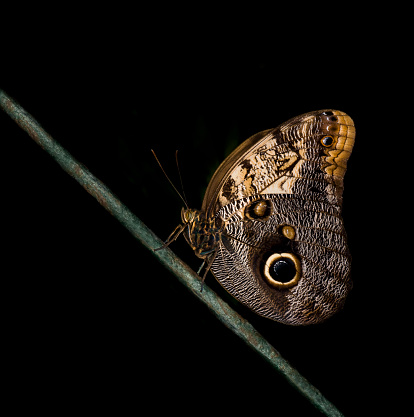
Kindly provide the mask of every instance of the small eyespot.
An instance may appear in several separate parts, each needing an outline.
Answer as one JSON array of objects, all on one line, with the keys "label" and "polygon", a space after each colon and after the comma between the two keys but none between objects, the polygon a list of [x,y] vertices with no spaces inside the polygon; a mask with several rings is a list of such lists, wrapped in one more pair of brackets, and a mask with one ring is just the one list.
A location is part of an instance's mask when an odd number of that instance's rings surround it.
[{"label": "small eyespot", "polygon": [[272,213],[272,203],[268,200],[258,200],[253,202],[246,207],[244,212],[246,217],[251,220],[257,220],[266,221]]},{"label": "small eyespot", "polygon": [[325,136],[321,139],[321,143],[324,147],[328,147],[332,145],[334,141],[333,137],[331,136]]},{"label": "small eyespot", "polygon": [[326,111],[321,114],[328,116],[332,116],[333,114],[333,112],[331,111]]},{"label": "small eyespot", "polygon": [[253,210],[254,214],[258,217],[262,217],[265,216],[267,209],[267,205],[265,201],[261,201],[254,205]]},{"label": "small eyespot", "polygon": [[281,230],[281,231],[283,235],[284,236],[290,240],[293,240],[295,236],[295,231],[294,227],[288,225],[284,225]]}]

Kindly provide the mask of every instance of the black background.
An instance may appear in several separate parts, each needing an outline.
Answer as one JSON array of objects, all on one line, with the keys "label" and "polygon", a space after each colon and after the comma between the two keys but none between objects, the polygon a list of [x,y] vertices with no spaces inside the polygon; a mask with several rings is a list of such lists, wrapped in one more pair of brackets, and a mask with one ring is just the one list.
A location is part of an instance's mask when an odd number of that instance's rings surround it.
[{"label": "black background", "polygon": [[[390,156],[402,157],[386,150],[393,138],[395,122],[403,118],[399,98],[399,78],[385,67],[397,54],[394,43],[386,45],[379,39],[339,37],[323,30],[295,39],[274,26],[259,38],[261,22],[254,19],[257,39],[250,36],[249,19],[219,37],[214,19],[200,27],[195,23],[153,17],[144,31],[145,13],[135,22],[114,21],[109,12],[104,21],[94,15],[72,20],[63,36],[59,19],[41,37],[14,46],[20,55],[13,76],[5,75],[0,86],[40,122],[42,127],[97,176],[156,234],[164,240],[179,222],[182,203],[163,176],[149,149],[153,148],[175,184],[179,185],[174,154],[177,148],[187,198],[193,208],[200,208],[207,182],[220,162],[242,141],[258,131],[277,126],[289,118],[308,111],[330,108],[346,111],[354,120],[358,136],[345,179],[343,214],[353,258],[354,288],[343,311],[324,324],[308,327],[290,327],[255,316],[231,299],[209,275],[207,283],[259,330],[287,360],[347,416],[392,407],[401,400],[396,361],[404,340],[399,311],[393,298],[395,271],[391,254],[402,235],[399,225],[389,221],[395,201],[387,191],[395,186],[388,177],[396,168],[386,162]],[[35,409],[132,410],[150,409],[184,413],[270,411],[277,415],[320,415],[299,393],[218,321],[170,273],[5,114],[0,112],[0,130],[3,146],[3,254],[4,344],[9,349],[5,359],[11,369],[9,387],[11,395],[18,394],[16,404],[28,404]],[[195,270],[201,264],[181,238],[171,248]],[[343,19],[354,17],[351,11]]]}]

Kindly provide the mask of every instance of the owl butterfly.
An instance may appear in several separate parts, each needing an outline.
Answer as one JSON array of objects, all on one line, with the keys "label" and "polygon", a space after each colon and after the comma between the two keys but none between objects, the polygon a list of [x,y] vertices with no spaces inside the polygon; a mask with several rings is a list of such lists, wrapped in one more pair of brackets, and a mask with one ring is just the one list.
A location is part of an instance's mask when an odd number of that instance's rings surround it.
[{"label": "owl butterfly", "polygon": [[290,325],[304,325],[322,322],[342,308],[346,297],[352,286],[350,275],[350,258],[341,213],[344,173],[354,144],[355,132],[353,121],[343,111],[323,110],[307,113],[291,119],[278,127],[255,134],[234,150],[217,169],[207,188],[201,210],[182,209],[182,223],[165,243],[171,243],[182,232],[197,256],[201,258],[219,282],[231,295],[259,315]]}]

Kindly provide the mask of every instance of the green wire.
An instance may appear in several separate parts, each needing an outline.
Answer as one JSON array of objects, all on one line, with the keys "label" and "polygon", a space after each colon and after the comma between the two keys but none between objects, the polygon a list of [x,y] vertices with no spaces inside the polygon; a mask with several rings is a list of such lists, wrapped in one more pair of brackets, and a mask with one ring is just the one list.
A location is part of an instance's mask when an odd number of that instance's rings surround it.
[{"label": "green wire", "polygon": [[175,275],[178,279],[182,283],[215,314],[219,320],[259,354],[279,372],[303,395],[318,409],[328,416],[342,416],[335,406],[331,403],[295,369],[284,359],[274,347],[255,330],[251,324],[237,313],[215,293],[207,285],[200,293],[200,278],[168,248],[154,252],[155,248],[162,246],[163,242],[124,205],[114,195],[104,184],[89,172],[87,168],[77,161],[39,125],[36,120],[4,92],[0,89],[0,107],[40,146],[70,175],[80,183],[85,190],[97,199],[99,203],[124,225],[129,231],[134,236],[157,257],[159,261]]}]

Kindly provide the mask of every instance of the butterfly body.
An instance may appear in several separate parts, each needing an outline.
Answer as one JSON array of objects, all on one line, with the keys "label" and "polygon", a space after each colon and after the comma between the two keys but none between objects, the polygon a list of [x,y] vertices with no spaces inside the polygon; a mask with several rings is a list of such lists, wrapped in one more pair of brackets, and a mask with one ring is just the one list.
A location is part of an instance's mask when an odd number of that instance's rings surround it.
[{"label": "butterfly body", "polygon": [[198,257],[204,259],[216,251],[221,238],[222,230],[216,226],[216,220],[214,217],[206,218],[203,212],[199,210],[187,209],[182,209],[182,220],[185,225],[184,236],[187,241]]},{"label": "butterfly body", "polygon": [[341,216],[343,181],[347,161],[354,145],[355,130],[352,120],[343,111],[323,110],[304,114],[292,119],[274,129],[267,130],[252,136],[235,149],[217,169],[206,191],[201,210],[183,210],[182,218],[185,225],[185,238],[198,256],[206,260],[213,274],[223,287],[237,299],[258,314],[277,321],[293,325],[319,323],[341,309],[351,287],[350,270],[351,259],[346,242],[346,235]]}]

